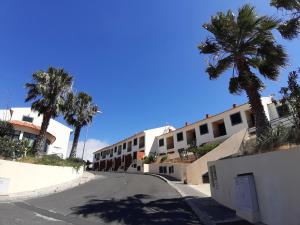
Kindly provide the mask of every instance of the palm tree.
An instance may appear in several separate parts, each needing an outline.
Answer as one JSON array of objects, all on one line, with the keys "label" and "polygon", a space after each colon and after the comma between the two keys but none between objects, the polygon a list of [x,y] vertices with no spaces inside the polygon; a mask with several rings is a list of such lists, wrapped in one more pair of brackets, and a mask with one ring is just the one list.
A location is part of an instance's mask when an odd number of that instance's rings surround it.
[{"label": "palm tree", "polygon": [[69,94],[68,99],[68,104],[66,104],[67,108],[65,110],[65,116],[64,116],[67,122],[71,125],[75,127],[74,137],[70,154],[70,158],[75,158],[76,156],[77,147],[80,134],[81,130],[81,128],[91,123],[92,123],[93,116],[99,111],[99,110],[98,106],[93,103],[92,98],[92,97],[87,94],[83,92],[80,92],[76,95],[72,94]]},{"label": "palm tree", "polygon": [[58,116],[62,113],[62,109],[66,101],[67,94],[71,91],[72,87],[73,78],[63,69],[58,69],[50,66],[46,72],[41,70],[36,72],[32,74],[33,82],[31,83],[26,83],[25,86],[28,90],[25,102],[32,101],[31,109],[36,111],[40,114],[43,114],[43,119],[41,129],[33,147],[33,149],[38,155],[42,154],[43,148],[45,146],[46,134],[47,129],[51,118],[54,118]]},{"label": "palm tree", "polygon": [[249,100],[255,118],[256,126],[256,131],[257,137],[264,133],[269,126],[261,101],[261,91],[264,85],[261,79],[252,71],[259,72],[265,78],[276,80],[279,74],[279,68],[285,66],[287,60],[287,56],[282,46],[277,44],[271,31],[278,26],[278,21],[273,18],[266,16],[258,17],[253,6],[246,5],[239,9],[237,17],[230,10],[225,14],[221,12],[211,18],[211,22],[202,26],[213,35],[199,46],[200,53],[207,54],[211,56],[206,70],[211,80],[217,78],[228,69],[232,69],[232,76],[229,83],[229,91],[233,94],[239,94],[245,91]]},{"label": "palm tree", "polygon": [[292,39],[298,37],[300,30],[300,0],[271,0],[270,5],[275,7],[280,10],[285,10],[286,12],[286,19],[281,22],[278,28],[279,32],[281,33],[282,37],[288,39]]}]

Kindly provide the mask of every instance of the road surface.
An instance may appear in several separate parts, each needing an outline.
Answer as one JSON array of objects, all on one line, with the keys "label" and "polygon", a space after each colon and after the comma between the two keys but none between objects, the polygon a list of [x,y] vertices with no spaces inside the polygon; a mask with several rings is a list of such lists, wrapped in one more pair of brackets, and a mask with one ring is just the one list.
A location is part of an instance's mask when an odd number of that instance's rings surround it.
[{"label": "road surface", "polygon": [[196,217],[177,192],[161,179],[152,176],[146,175],[119,173],[98,173],[96,179],[75,188],[47,196],[14,203],[0,203],[0,225],[82,225],[115,224],[138,225],[171,225],[185,225],[200,224]]}]

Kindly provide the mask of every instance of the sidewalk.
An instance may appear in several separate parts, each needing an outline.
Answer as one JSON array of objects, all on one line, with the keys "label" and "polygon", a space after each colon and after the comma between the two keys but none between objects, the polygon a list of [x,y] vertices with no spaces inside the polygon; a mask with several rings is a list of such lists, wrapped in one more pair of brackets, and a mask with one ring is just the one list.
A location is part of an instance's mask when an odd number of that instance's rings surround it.
[{"label": "sidewalk", "polygon": [[169,177],[165,177],[158,175],[151,174],[157,176],[166,181],[170,185],[178,191],[187,203],[192,209],[198,217],[201,222],[205,225],[250,225],[252,224],[236,216],[235,211],[223,206],[217,202],[207,195],[197,190],[197,188],[193,187],[195,185],[190,185],[184,184],[180,181],[171,180],[167,179]]}]

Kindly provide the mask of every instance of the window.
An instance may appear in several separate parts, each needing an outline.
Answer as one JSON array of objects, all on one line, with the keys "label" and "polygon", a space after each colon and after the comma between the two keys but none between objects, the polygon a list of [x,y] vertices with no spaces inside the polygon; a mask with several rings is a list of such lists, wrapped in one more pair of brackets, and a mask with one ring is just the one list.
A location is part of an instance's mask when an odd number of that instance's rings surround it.
[{"label": "window", "polygon": [[163,173],[163,167],[161,165],[159,168],[159,173]]},{"label": "window", "polygon": [[283,104],[276,107],[276,108],[279,118],[285,117],[289,115],[289,109],[287,105],[285,104]]},{"label": "window", "polygon": [[116,154],[117,150],[117,146],[114,147],[114,151]]},{"label": "window", "polygon": [[206,124],[202,124],[204,125],[200,125],[199,130],[200,128],[200,135],[203,135],[209,133],[208,129],[208,125]]},{"label": "window", "polygon": [[36,139],[37,135],[25,132],[23,134],[23,140],[27,140],[29,142],[29,146],[32,147],[34,143],[34,142]]},{"label": "window", "polygon": [[181,133],[177,133],[177,142],[183,141],[183,132],[179,132]]},{"label": "window", "polygon": [[132,150],[132,141],[129,141],[127,145],[127,150],[128,152]]},{"label": "window", "polygon": [[26,122],[32,123],[33,121],[33,117],[27,116],[23,116],[22,120]]},{"label": "window", "polygon": [[231,122],[232,126],[242,123],[242,120],[240,112],[230,115]]},{"label": "window", "polygon": [[139,138],[139,148],[144,148],[145,144],[145,137],[143,136]]},{"label": "window", "polygon": [[174,173],[174,166],[169,166],[169,174]]},{"label": "window", "polygon": [[164,146],[164,139],[159,139],[159,147],[160,147]]},{"label": "window", "polygon": [[134,142],[133,145],[136,146],[137,144],[137,138],[135,138],[133,142]]},{"label": "window", "polygon": [[12,133],[12,138],[16,140],[20,140],[19,139],[21,132],[21,131],[15,130],[13,134]]},{"label": "window", "polygon": [[123,143],[123,150],[126,149],[126,143]]},{"label": "window", "polygon": [[137,152],[134,152],[133,155],[133,160],[137,159]]},{"label": "window", "polygon": [[167,167],[165,166],[160,166],[159,169],[159,173],[167,173]]}]

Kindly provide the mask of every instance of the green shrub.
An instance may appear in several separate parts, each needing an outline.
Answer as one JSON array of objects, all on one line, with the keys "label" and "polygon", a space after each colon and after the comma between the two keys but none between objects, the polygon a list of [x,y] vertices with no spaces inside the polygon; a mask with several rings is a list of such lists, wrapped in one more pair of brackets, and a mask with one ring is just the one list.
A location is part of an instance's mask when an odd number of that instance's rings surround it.
[{"label": "green shrub", "polygon": [[4,121],[0,120],[0,137],[9,136],[13,134],[14,132],[14,130],[12,124],[6,121]]},{"label": "green shrub", "polygon": [[150,156],[145,156],[144,159],[143,158],[145,164],[149,164],[155,162],[156,158],[154,155],[148,155]]},{"label": "green shrub", "polygon": [[271,128],[263,135],[256,141],[256,147],[255,145],[256,152],[262,152],[271,151],[281,146],[288,144],[300,144],[300,130],[296,127],[290,127],[278,126],[274,128]]},{"label": "green shrub", "polygon": [[215,148],[220,144],[218,143],[207,143],[205,144],[204,144],[200,146],[193,146],[189,148],[188,147],[188,151],[193,153],[197,159],[198,158],[199,158],[203,156]]},{"label": "green shrub", "polygon": [[1,156],[8,159],[14,159],[19,158],[26,155],[30,150],[30,148],[27,141],[23,140],[13,139],[12,138],[8,136],[3,136],[5,137],[0,137],[0,156]]},{"label": "green shrub", "polygon": [[35,164],[49,165],[56,166],[61,166],[72,167],[76,169],[77,170],[86,163],[85,162],[83,159],[73,158],[63,159],[56,155],[45,155],[41,157],[24,157],[18,160],[21,162],[23,162]]},{"label": "green shrub", "polygon": [[161,163],[168,159],[168,155],[164,155],[161,159],[160,161]]}]

